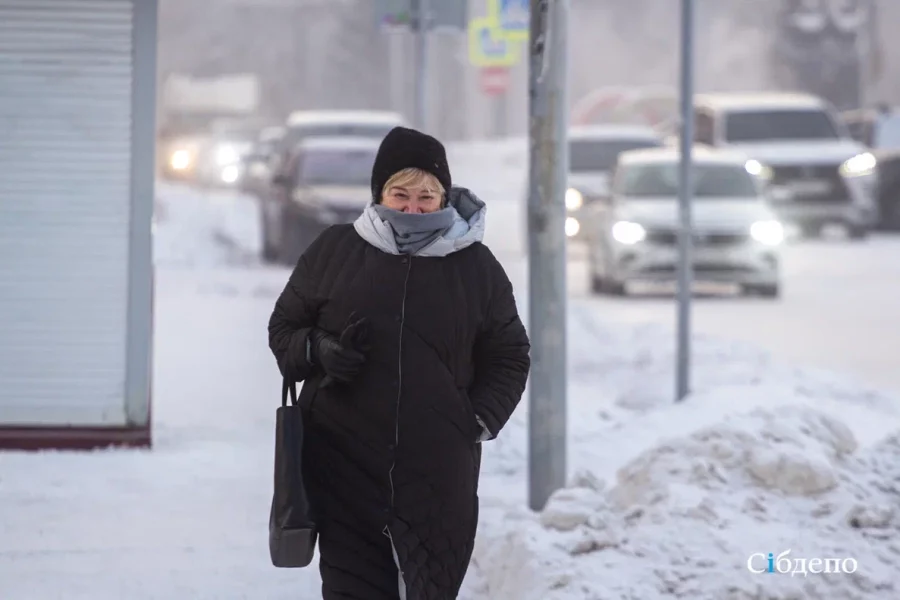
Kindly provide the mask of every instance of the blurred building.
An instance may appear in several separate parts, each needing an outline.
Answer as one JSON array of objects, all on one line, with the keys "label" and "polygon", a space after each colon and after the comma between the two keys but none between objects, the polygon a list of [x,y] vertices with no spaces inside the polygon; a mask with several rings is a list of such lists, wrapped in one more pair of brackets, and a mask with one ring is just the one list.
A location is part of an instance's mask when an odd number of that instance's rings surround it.
[{"label": "blurred building", "polygon": [[151,237],[156,53],[156,0],[0,0],[0,261],[0,448],[87,447],[112,443],[149,444],[152,283]]},{"label": "blurred building", "polygon": [[[160,77],[176,71],[199,76],[255,71],[264,79],[264,104],[270,116],[280,117],[294,108],[327,108],[400,109],[412,118],[414,90],[414,41],[408,32],[387,33],[379,29],[369,0],[162,0]],[[729,91],[775,89],[807,89],[824,94],[841,106],[849,102],[844,96],[900,103],[900,78],[888,75],[900,72],[900,40],[889,33],[900,21],[900,3],[893,0],[829,0],[823,4],[848,10],[871,1],[879,16],[849,39],[833,27],[797,56],[800,43],[788,24],[795,0],[697,0],[697,91]],[[570,0],[570,95],[572,106],[599,88],[618,86],[633,88],[675,86],[678,75],[678,33],[679,3],[671,0]],[[511,69],[508,91],[495,97],[482,91],[478,68],[469,65],[465,32],[434,32],[429,43],[430,68],[428,86],[430,130],[447,139],[479,138],[499,133],[522,135],[527,131],[527,53],[523,47],[520,62]],[[486,0],[468,0],[471,18],[486,13]],[[815,65],[801,58],[813,52],[819,57]],[[793,48],[795,59],[784,59]]]}]

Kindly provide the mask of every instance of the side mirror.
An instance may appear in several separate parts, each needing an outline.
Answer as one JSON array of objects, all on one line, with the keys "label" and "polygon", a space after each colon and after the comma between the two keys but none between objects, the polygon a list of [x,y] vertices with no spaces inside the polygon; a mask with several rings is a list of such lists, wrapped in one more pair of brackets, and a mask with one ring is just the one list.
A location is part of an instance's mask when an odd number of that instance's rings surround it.
[{"label": "side mirror", "polygon": [[273,176],[272,182],[275,185],[287,188],[293,187],[294,181],[292,177],[288,175],[282,173],[279,173]]}]

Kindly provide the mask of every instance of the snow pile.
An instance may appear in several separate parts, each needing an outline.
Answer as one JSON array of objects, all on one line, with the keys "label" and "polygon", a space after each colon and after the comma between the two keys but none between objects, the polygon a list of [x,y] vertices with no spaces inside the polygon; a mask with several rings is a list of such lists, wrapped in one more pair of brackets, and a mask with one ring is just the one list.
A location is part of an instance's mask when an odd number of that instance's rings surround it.
[{"label": "snow pile", "polygon": [[[895,598],[900,590],[892,587],[900,560],[900,543],[895,542],[900,524],[900,438],[900,416],[889,399],[831,374],[782,366],[760,350],[698,337],[694,342],[695,392],[682,404],[673,404],[672,334],[659,326],[619,327],[585,319],[575,308],[570,326],[572,369],[580,373],[574,391],[580,401],[570,404],[570,463],[576,470],[569,487],[557,492],[540,515],[521,508],[521,500],[486,505],[474,560],[486,580],[482,592],[496,600],[568,600],[598,598],[687,598],[699,600],[825,598]],[[788,558],[853,558],[859,567],[853,574],[754,574],[746,566],[755,553],[779,555],[789,549]],[[488,470],[523,477],[526,417],[518,413],[509,429],[485,455]],[[586,401],[592,389],[597,402]]]},{"label": "snow pile", "polygon": [[241,194],[225,191],[205,191],[183,185],[158,182],[154,214],[153,234],[154,240],[154,262],[159,266],[193,267],[215,267],[229,265],[247,265],[256,263],[260,245],[257,209],[252,198]]},{"label": "snow pile", "polygon": [[[862,382],[822,369],[802,368],[776,360],[769,352],[749,344],[696,334],[692,337],[692,388],[695,398],[688,407],[695,405],[697,395],[712,394],[723,400],[692,412],[691,418],[673,422],[666,411],[674,402],[676,349],[674,332],[664,325],[652,323],[627,324],[606,322],[591,303],[573,299],[569,304],[568,327],[569,398],[568,407],[570,465],[590,467],[602,477],[609,479],[622,464],[658,441],[663,432],[678,435],[680,426],[694,427],[698,423],[712,424],[738,408],[764,405],[769,399],[788,396],[811,400],[819,409],[830,410],[858,430],[866,430],[868,438],[880,438],[893,432],[896,399],[865,386]],[[527,464],[527,398],[523,400],[501,436],[486,446],[482,470],[492,474],[522,478]],[[603,441],[614,438],[615,453],[609,454]],[[520,314],[528,315],[527,307],[523,306]],[[862,409],[848,411],[848,406]]]}]

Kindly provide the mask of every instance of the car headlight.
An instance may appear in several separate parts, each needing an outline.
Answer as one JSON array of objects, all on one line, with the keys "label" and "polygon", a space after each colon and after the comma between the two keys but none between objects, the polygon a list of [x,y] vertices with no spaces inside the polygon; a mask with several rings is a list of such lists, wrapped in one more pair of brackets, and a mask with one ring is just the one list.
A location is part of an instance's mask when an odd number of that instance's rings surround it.
[{"label": "car headlight", "polygon": [[878,162],[872,153],[866,152],[854,156],[844,162],[840,167],[840,174],[846,177],[857,177],[869,175],[873,173]]},{"label": "car headlight", "polygon": [[765,180],[772,180],[773,172],[771,168],[754,159],[751,159],[745,162],[745,170],[750,174]]},{"label": "car headlight", "polygon": [[220,174],[221,178],[224,183],[235,183],[239,178],[240,173],[239,168],[235,165],[230,165],[223,168]]},{"label": "car headlight", "polygon": [[301,187],[297,187],[293,192],[291,196],[292,200],[296,203],[305,205],[309,207],[317,208],[317,209],[322,207],[323,203],[320,197]]},{"label": "car headlight", "polygon": [[172,153],[170,157],[169,164],[173,170],[180,171],[187,169],[191,165],[192,159],[190,152],[183,149],[179,149]]},{"label": "car headlight", "polygon": [[784,240],[785,234],[783,226],[779,221],[773,220],[768,220],[764,221],[758,221],[753,223],[750,228],[750,235],[756,241],[765,245],[774,246],[781,244]]},{"label": "car headlight", "polygon": [[576,218],[572,217],[567,217],[565,221],[565,232],[567,237],[572,237],[577,235],[580,230],[580,223]]},{"label": "car headlight", "polygon": [[216,151],[216,160],[219,165],[229,165],[238,162],[240,159],[240,155],[236,148],[230,145],[220,145]]},{"label": "car headlight", "polygon": [[628,221],[617,221],[612,228],[612,236],[619,243],[627,245],[632,245],[643,241],[646,237],[646,229],[640,224]]},{"label": "car headlight", "polygon": [[583,204],[583,195],[578,189],[570,188],[566,190],[565,198],[565,202],[567,210],[578,210]]}]

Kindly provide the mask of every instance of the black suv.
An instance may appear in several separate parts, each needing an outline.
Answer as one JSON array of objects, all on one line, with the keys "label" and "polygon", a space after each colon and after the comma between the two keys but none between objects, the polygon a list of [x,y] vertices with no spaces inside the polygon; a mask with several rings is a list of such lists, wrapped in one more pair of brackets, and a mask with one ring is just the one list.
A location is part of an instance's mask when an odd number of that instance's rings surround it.
[{"label": "black suv", "polygon": [[371,199],[370,179],[375,157],[381,140],[374,138],[333,136],[305,138],[294,148],[284,166],[275,178],[270,192],[260,199],[263,259],[294,266],[302,253],[316,237],[330,225],[353,222],[362,212]]}]

